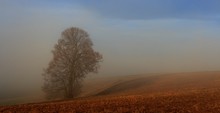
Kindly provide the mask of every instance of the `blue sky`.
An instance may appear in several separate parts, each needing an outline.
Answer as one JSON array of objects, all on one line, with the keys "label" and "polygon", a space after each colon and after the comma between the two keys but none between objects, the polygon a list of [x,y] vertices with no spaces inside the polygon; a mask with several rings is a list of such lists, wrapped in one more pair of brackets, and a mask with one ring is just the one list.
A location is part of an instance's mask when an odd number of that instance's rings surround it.
[{"label": "blue sky", "polygon": [[204,0],[129,0],[123,1],[125,0],[120,0],[114,1],[116,0],[112,0],[110,1],[86,1],[82,2],[78,1],[78,3],[97,11],[99,13],[105,17],[110,18],[134,19],[156,19],[173,18],[177,18],[198,19],[203,19],[209,18],[206,16],[210,16],[210,18],[215,19],[215,16],[219,15],[220,11],[219,9],[220,1],[216,0],[208,0],[210,1]]},{"label": "blue sky", "polygon": [[[3,0],[1,4],[3,7],[21,7],[29,9],[34,8],[38,8],[59,9],[59,10],[66,9],[73,10],[77,7],[87,8],[85,9],[91,10],[106,18],[118,18],[127,20],[128,19],[154,19],[175,18],[198,19],[219,19],[220,7],[219,9],[220,1],[218,0],[208,0],[210,1],[204,0],[125,0],[127,1],[121,0],[114,0],[106,1],[98,0],[94,1],[86,0],[57,0],[53,1],[49,0],[40,0],[36,1],[32,0],[24,0],[16,1],[10,0],[12,1]],[[9,10],[13,10],[13,8],[12,9]]]},{"label": "blue sky", "polygon": [[104,60],[101,66],[98,76],[125,75],[144,73],[169,72],[207,71],[220,70],[220,54],[219,50],[220,46],[220,1],[218,0],[107,0],[64,0],[5,0],[0,0],[0,7],[0,91],[7,92],[15,90],[33,89],[33,87],[40,89],[42,82],[42,69],[46,67],[52,56],[50,52],[60,36],[60,33],[67,28],[72,27],[79,27],[86,30],[90,35],[96,50],[103,54]]}]

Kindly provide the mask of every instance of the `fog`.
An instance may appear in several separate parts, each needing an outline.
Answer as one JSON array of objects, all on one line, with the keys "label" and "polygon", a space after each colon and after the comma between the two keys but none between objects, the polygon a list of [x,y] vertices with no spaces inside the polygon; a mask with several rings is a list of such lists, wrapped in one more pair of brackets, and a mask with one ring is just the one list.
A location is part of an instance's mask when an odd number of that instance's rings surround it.
[{"label": "fog", "polygon": [[[122,12],[111,11],[111,5],[102,4],[102,7],[97,4],[81,3],[80,1],[51,3],[42,1],[36,2],[24,0],[18,1],[1,0],[0,3],[0,88],[0,99],[7,98],[12,98],[14,93],[30,93],[40,91],[43,84],[43,78],[41,75],[43,71],[52,57],[51,51],[60,36],[61,32],[67,28],[72,27],[80,27],[88,32],[94,44],[94,49],[103,55],[104,60],[101,64],[101,67],[97,76],[129,75],[134,74],[153,73],[182,72],[205,71],[215,71],[220,69],[220,51],[217,49],[220,48],[220,35],[219,13],[209,9],[210,13],[202,13],[197,10],[191,9],[193,11],[184,12],[184,16],[166,9],[165,16],[161,16],[163,9],[173,7],[169,5],[160,9],[144,9],[140,9],[130,14],[125,13],[129,5],[124,6]],[[153,3],[154,5],[163,6],[162,4]],[[140,12],[140,18],[136,13]],[[108,8],[102,8],[106,5]],[[129,18],[134,16],[137,18]],[[147,12],[142,11],[147,10]]]}]

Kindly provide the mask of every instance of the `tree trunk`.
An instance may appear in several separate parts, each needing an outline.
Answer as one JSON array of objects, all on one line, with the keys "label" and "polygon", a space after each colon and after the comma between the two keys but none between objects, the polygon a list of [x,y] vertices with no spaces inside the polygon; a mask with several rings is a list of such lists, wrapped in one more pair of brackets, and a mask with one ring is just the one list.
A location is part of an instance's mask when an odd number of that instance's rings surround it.
[{"label": "tree trunk", "polygon": [[73,76],[71,74],[69,78],[69,83],[68,87],[69,91],[68,89],[69,93],[68,91],[68,97],[66,98],[73,98]]}]

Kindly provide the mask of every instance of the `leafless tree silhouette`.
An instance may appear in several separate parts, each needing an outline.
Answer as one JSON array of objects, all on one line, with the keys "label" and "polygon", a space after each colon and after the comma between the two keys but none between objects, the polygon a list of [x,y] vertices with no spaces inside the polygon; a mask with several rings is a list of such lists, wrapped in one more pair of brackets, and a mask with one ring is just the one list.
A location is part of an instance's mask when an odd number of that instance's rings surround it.
[{"label": "leafless tree silhouette", "polygon": [[60,97],[67,98],[73,98],[79,95],[81,90],[81,84],[82,80],[88,73],[92,72],[97,73],[100,66],[99,67],[99,62],[101,62],[102,58],[101,54],[93,50],[92,45],[93,47],[93,44],[87,32],[79,28],[72,27],[67,29],[63,31],[60,39],[59,39],[57,44],[55,44],[54,49],[52,52],[53,54],[53,58],[50,62],[47,68],[45,69],[43,74],[44,78],[44,84],[42,88],[45,93],[46,93],[48,98],[56,98]]}]

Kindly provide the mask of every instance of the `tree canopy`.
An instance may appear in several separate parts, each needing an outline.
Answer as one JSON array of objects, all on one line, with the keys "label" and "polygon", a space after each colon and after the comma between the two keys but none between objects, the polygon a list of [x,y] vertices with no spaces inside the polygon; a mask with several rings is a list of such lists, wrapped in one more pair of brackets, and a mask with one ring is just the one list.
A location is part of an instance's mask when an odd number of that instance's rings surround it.
[{"label": "tree canopy", "polygon": [[94,51],[92,47],[94,45],[93,44],[87,32],[79,28],[73,27],[72,27],[63,31],[60,39],[59,39],[57,44],[55,44],[54,49],[52,52],[53,54],[53,58],[50,62],[47,68],[45,69],[43,74],[44,78],[44,85],[42,89],[46,93],[48,98],[55,98],[60,97],[67,98],[71,98],[75,97],[80,94],[82,84],[81,83],[82,79],[89,73],[92,72],[97,73],[100,66],[99,63],[102,59],[102,55],[98,52]]}]

